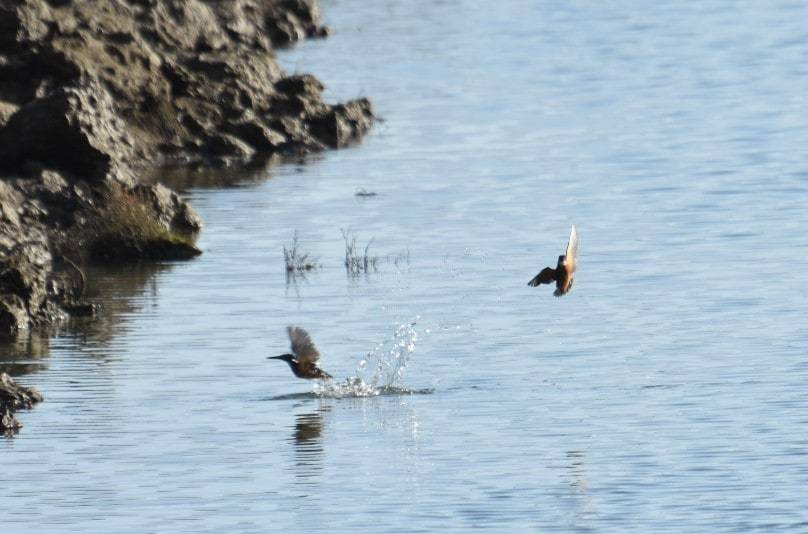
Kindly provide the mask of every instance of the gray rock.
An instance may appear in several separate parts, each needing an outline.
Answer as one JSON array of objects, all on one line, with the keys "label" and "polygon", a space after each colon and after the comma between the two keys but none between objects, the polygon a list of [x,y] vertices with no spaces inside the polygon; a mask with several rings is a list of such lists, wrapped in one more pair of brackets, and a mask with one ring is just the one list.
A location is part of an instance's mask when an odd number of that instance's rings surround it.
[{"label": "gray rock", "polygon": [[0,334],[16,333],[28,329],[37,319],[41,319],[47,310],[47,280],[52,268],[52,258],[45,237],[39,234],[38,238],[15,243],[12,247],[0,251]]},{"label": "gray rock", "polygon": [[[95,151],[105,154],[114,162],[129,162],[133,158],[236,158],[264,157],[281,151],[298,153],[341,144],[335,138],[324,144],[310,134],[313,125],[322,136],[329,111],[339,115],[342,110],[322,102],[322,84],[309,74],[285,77],[275,61],[270,42],[287,44],[303,38],[325,34],[315,0],[223,0],[215,2],[164,0],[137,2],[90,0],[54,5],[38,0],[19,0],[4,7],[7,46],[0,45],[5,61],[0,63],[0,79],[16,80],[8,84],[0,83],[0,115],[9,116],[16,107],[23,106],[15,115],[23,111],[4,140],[23,132],[21,151],[12,146],[5,151],[14,161],[35,158],[58,169],[97,174],[106,164]],[[50,137],[79,131],[87,140],[71,160],[67,147],[61,154],[51,154],[51,144],[37,150],[34,141],[52,141]],[[66,106],[59,92],[83,88],[95,79],[101,87],[98,104],[81,99]],[[298,134],[280,139],[281,132],[269,123],[287,116],[301,123]],[[61,116],[82,119],[71,123],[72,131],[61,127],[50,133],[46,118]],[[95,111],[92,118],[67,111],[75,108]],[[77,145],[75,135],[66,135],[70,149]],[[89,145],[93,157],[81,167]],[[259,117],[262,121],[239,120],[244,117]],[[104,124],[116,118],[124,124]],[[260,130],[268,126],[275,135]],[[107,92],[113,104],[102,96]]]},{"label": "gray rock", "polygon": [[275,130],[269,127],[262,119],[249,115],[230,122],[225,127],[225,131],[246,142],[254,151],[262,153],[272,153],[280,151],[288,142],[287,137]]},{"label": "gray rock", "polygon": [[156,217],[164,226],[168,230],[188,234],[197,233],[202,227],[202,220],[191,206],[179,197],[177,193],[158,183],[150,185],[139,184],[132,190],[151,207]]},{"label": "gray rock", "polygon": [[66,171],[93,181],[101,180],[117,173],[123,166],[122,161],[131,160],[131,151],[124,141],[126,134],[125,124],[116,115],[111,97],[98,81],[85,78],[80,86],[60,88],[44,98],[37,99],[21,107],[0,131],[0,161],[7,171],[21,170],[26,162],[35,161],[56,169]]},{"label": "gray rock", "polygon": [[6,336],[16,335],[28,329],[32,321],[24,301],[20,296],[12,294],[2,294],[0,297],[0,335]]},{"label": "gray rock", "polygon": [[278,2],[270,3],[264,19],[267,30],[273,43],[280,46],[284,46],[307,37],[325,37],[329,30],[319,24],[320,14],[318,5],[315,0],[282,0]]},{"label": "gray rock", "polygon": [[0,373],[0,431],[11,432],[18,430],[22,426],[14,415],[15,411],[22,409],[29,409],[35,404],[43,400],[42,395],[34,388],[28,388],[18,385],[7,373]]},{"label": "gray rock", "polygon": [[338,105],[313,119],[311,125],[311,131],[314,136],[328,146],[334,148],[344,147],[359,140],[371,127],[373,120],[373,115],[370,102],[366,99],[352,101],[344,105]]},{"label": "gray rock", "polygon": [[19,106],[9,102],[0,101],[0,127],[4,126],[8,121],[11,116],[19,110]]}]

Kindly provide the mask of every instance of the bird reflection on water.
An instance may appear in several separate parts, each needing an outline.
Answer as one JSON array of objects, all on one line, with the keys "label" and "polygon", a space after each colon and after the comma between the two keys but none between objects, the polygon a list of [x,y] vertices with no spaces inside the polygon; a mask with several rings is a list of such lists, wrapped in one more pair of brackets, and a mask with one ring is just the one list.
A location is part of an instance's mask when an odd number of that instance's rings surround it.
[{"label": "bird reflection on water", "polygon": [[301,480],[309,480],[315,477],[322,471],[324,451],[322,443],[322,435],[325,422],[325,415],[331,411],[331,407],[327,405],[320,405],[316,411],[297,414],[293,425],[291,425],[292,435],[290,440],[295,446],[294,475]]},{"label": "bird reflection on water", "polygon": [[589,492],[589,482],[585,451],[579,450],[570,450],[565,453],[566,460],[567,482],[572,491],[572,500],[574,504],[575,517],[579,521],[585,521],[589,519],[594,512],[594,507],[592,498]]},{"label": "bird reflection on water", "polygon": [[578,450],[566,451],[565,455],[570,464],[567,467],[571,477],[569,481],[569,485],[584,493],[588,488],[588,483],[586,475],[585,452]]},{"label": "bird reflection on water", "polygon": [[321,435],[323,426],[323,412],[317,412],[301,414],[296,415],[296,419],[294,437],[294,441],[296,445],[305,447],[309,442],[318,441]]}]

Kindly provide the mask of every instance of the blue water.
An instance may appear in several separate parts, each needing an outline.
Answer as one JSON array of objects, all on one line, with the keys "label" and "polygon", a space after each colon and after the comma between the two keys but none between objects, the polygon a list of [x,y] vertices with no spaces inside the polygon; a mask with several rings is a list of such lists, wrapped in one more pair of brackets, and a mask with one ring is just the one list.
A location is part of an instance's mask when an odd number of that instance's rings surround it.
[{"label": "blue water", "polygon": [[[188,197],[206,221],[199,260],[97,275],[91,294],[106,306],[104,319],[10,346],[2,366],[43,391],[47,401],[20,416],[26,428],[2,442],[1,522],[10,532],[33,527],[39,532],[267,532],[447,532],[477,527],[493,531],[733,532],[808,531],[808,395],[808,336],[805,319],[808,308],[808,112],[808,6],[798,2],[603,3],[559,1],[322,2],[333,35],[279,54],[287,71],[312,72],[323,80],[333,101],[368,95],[383,120],[359,146],[257,171],[165,176]],[[295,380],[284,363],[264,359],[287,350],[286,324],[307,327],[323,354],[321,365],[341,383],[350,376],[369,381],[378,365],[397,364],[392,388],[362,398]],[[572,293],[558,300],[547,286],[529,289],[525,282],[562,253],[572,223],[581,237],[579,268]],[[281,252],[297,231],[300,246],[323,267],[287,281]],[[379,259],[369,274],[345,274],[343,228]]]}]

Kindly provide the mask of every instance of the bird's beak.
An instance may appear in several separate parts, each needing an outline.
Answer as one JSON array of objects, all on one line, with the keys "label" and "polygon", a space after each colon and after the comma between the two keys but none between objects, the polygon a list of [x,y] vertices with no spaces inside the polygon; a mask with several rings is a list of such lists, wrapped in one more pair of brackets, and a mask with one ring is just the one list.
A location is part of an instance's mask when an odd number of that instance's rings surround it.
[{"label": "bird's beak", "polygon": [[266,359],[281,359],[284,357],[281,355],[277,356],[269,357]]}]

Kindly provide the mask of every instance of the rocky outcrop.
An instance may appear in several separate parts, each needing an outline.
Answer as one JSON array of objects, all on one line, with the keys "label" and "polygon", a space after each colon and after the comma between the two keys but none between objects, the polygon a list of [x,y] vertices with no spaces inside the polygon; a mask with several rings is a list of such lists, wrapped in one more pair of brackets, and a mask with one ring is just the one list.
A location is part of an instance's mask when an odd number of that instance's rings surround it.
[{"label": "rocky outcrop", "polygon": [[42,401],[43,397],[33,388],[26,388],[17,384],[7,373],[0,373],[0,432],[7,433],[14,433],[22,426],[13,414],[19,409],[29,409],[35,404]]},{"label": "rocky outcrop", "polygon": [[[5,139],[23,133],[21,151],[6,147],[6,153],[17,153],[5,165],[19,164],[21,159],[42,158],[64,164],[68,146],[76,145],[75,134],[85,134],[88,142],[72,158],[75,165],[99,148],[103,153],[130,152],[137,159],[202,159],[222,164],[277,153],[307,151],[342,146],[363,136],[373,120],[369,101],[363,99],[342,105],[328,105],[321,99],[322,85],[311,76],[286,77],[274,60],[273,45],[286,45],[303,38],[327,34],[319,22],[319,11],[314,0],[140,0],[92,0],[50,3],[39,0],[0,1],[0,18],[5,20],[0,46],[0,112],[0,121],[8,121]],[[65,149],[55,148],[53,142],[65,138]],[[76,171],[96,173],[97,169],[89,165]],[[52,130],[47,125],[58,117],[57,127]],[[118,149],[103,149],[108,140]],[[98,116],[83,111],[98,110]]]},{"label": "rocky outcrop", "polygon": [[285,75],[274,59],[273,46],[286,46],[302,38],[326,36],[315,0],[0,0],[0,334],[12,334],[53,320],[71,311],[89,309],[81,302],[83,282],[82,261],[131,261],[192,257],[200,252],[192,243],[203,223],[186,202],[164,186],[137,183],[143,165],[195,161],[225,165],[252,159],[341,147],[359,140],[371,126],[374,114],[366,98],[336,105],[322,100],[323,85],[311,75]]}]

